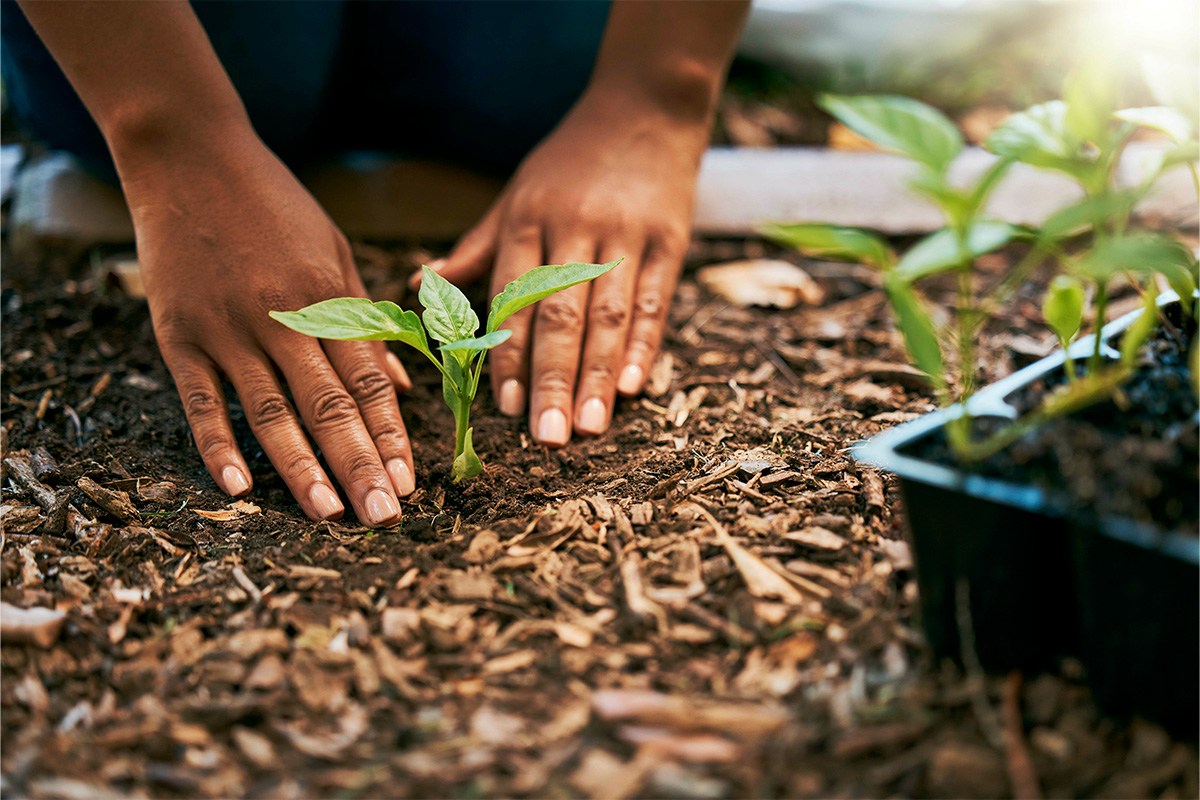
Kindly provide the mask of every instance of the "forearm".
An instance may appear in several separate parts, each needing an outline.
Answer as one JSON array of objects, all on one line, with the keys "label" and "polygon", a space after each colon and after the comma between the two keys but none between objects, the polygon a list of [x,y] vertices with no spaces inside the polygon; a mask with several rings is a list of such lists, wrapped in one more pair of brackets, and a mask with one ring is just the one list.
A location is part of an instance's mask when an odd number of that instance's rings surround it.
[{"label": "forearm", "polygon": [[244,108],[188,2],[142,2],[126,0],[91,0],[76,2],[53,2],[45,0],[19,0],[23,11],[66,75],[102,131],[122,177],[144,157],[169,151],[173,156],[188,148],[183,143],[220,139],[232,131],[251,131]]},{"label": "forearm", "polygon": [[680,120],[706,126],[711,118],[725,73],[732,58],[741,27],[750,4],[748,0],[614,0],[589,89],[589,93],[613,96],[660,111]]}]

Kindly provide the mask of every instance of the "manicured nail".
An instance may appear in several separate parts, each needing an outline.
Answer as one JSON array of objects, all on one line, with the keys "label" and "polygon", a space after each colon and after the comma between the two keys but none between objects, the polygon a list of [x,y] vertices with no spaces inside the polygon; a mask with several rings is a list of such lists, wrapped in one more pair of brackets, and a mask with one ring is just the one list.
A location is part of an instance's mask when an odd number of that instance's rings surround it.
[{"label": "manicured nail", "polygon": [[501,386],[498,403],[502,413],[508,416],[518,416],[523,412],[525,403],[525,393],[522,384],[516,379],[507,379]]},{"label": "manicured nail", "polygon": [[377,488],[371,490],[366,497],[364,503],[368,523],[372,525],[381,525],[389,523],[396,519],[401,514],[397,501],[383,489]]},{"label": "manicured nail", "polygon": [[644,373],[641,367],[635,364],[629,364],[622,371],[618,380],[618,388],[622,393],[629,394],[635,394],[641,389],[644,378]]},{"label": "manicured nail", "polygon": [[536,437],[542,443],[556,446],[565,444],[568,439],[568,429],[566,416],[560,409],[552,408],[543,412],[539,419]]},{"label": "manicured nail", "polygon": [[397,458],[387,461],[386,468],[397,494],[401,496],[407,496],[415,490],[415,479],[404,459]]},{"label": "manicured nail", "polygon": [[607,410],[603,401],[598,398],[591,398],[584,402],[579,413],[576,427],[582,431],[590,433],[601,433],[605,429],[607,420]]},{"label": "manicured nail", "polygon": [[338,519],[344,512],[344,506],[336,494],[330,487],[319,483],[313,485],[309,493],[309,499],[317,514],[322,519]]},{"label": "manicured nail", "polygon": [[393,353],[389,351],[384,355],[394,382],[400,388],[405,391],[412,389],[412,382],[398,357]]},{"label": "manicured nail", "polygon": [[227,493],[234,496],[239,496],[244,494],[251,489],[249,481],[241,469],[233,465],[228,465],[222,470],[221,475],[222,482]]}]

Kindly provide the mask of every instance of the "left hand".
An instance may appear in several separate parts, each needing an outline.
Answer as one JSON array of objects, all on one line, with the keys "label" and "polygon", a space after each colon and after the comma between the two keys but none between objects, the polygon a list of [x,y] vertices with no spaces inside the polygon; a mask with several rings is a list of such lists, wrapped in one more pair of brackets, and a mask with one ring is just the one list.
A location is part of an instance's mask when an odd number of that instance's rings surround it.
[{"label": "left hand", "polygon": [[589,91],[553,133],[526,158],[494,206],[436,269],[452,282],[463,284],[493,269],[490,292],[494,296],[507,283],[535,265],[625,260],[615,269],[595,281],[552,296],[510,319],[503,327],[513,330],[512,339],[492,352],[491,379],[501,412],[513,417],[524,412],[527,400],[534,439],[553,448],[567,443],[573,431],[588,435],[602,434],[610,424],[617,392],[629,396],[640,393],[662,341],[668,306],[677,283],[690,236],[696,176],[708,137],[707,125],[677,120],[652,108],[637,107],[627,98]]}]

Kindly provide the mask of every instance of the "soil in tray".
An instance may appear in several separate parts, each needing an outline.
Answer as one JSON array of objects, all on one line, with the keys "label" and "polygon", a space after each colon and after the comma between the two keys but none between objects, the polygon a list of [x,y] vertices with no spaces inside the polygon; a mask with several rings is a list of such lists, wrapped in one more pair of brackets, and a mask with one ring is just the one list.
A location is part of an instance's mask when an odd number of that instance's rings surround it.
[{"label": "soil in tray", "polygon": [[[1037,485],[1053,497],[1066,499],[1074,513],[1101,516],[1118,516],[1151,523],[1162,529],[1196,533],[1200,514],[1200,430],[1197,423],[1197,398],[1185,359],[1196,329],[1192,320],[1183,329],[1175,318],[1142,349],[1137,370],[1118,397],[1042,426],[999,453],[967,468],[976,473],[1024,485]],[[1036,406],[1045,394],[1064,383],[1064,374],[1056,371],[1005,398],[1022,413]],[[941,434],[913,443],[911,454],[931,461],[959,465]],[[1006,422],[991,418],[976,420],[976,436],[985,436]]]}]

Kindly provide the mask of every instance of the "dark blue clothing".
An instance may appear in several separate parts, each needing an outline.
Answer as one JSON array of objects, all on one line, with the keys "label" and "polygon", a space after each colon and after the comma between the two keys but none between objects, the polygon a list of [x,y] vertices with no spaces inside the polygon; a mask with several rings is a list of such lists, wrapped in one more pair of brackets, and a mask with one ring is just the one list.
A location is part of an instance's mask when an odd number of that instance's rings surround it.
[{"label": "dark blue clothing", "polygon": [[[194,9],[248,111],[252,124],[269,147],[294,167],[341,150],[374,150],[441,159],[499,175],[511,171],[566,113],[587,85],[608,14],[609,0],[535,2],[516,0],[266,0],[209,2],[193,0]],[[0,13],[4,81],[12,107],[22,124],[51,148],[69,150],[100,175],[114,176],[111,160],[97,128],[62,73],[13,0],[1,0]]]}]

